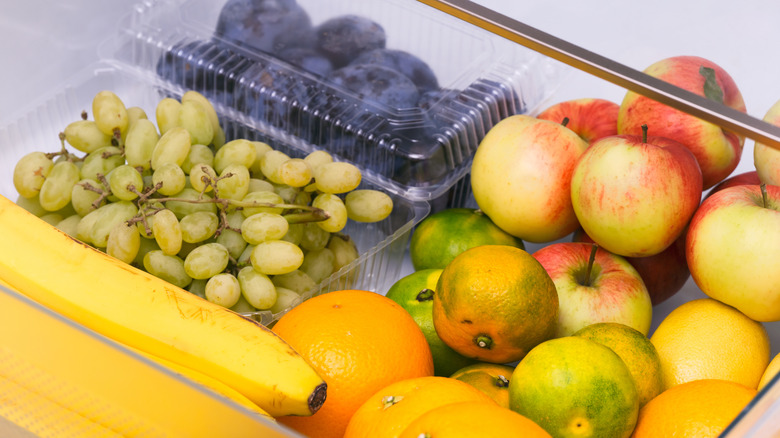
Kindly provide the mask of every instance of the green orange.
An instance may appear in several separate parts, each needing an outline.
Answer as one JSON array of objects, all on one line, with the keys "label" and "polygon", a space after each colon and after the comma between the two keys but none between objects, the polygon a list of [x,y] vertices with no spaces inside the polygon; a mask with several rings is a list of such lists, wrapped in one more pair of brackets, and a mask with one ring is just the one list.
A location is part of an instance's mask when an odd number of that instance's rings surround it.
[{"label": "green orange", "polygon": [[412,317],[422,330],[429,344],[433,358],[435,375],[447,377],[461,368],[476,362],[475,360],[464,357],[445,344],[438,335],[433,324],[432,315],[433,298],[442,269],[424,269],[405,276],[394,283],[388,291],[386,296],[396,302],[409,312]]},{"label": "green orange", "polygon": [[415,270],[435,268],[443,268],[456,256],[466,250],[480,245],[493,244],[514,246],[523,249],[524,245],[522,241],[499,228],[490,218],[479,210],[468,208],[449,208],[432,214],[419,223],[412,235],[410,243],[410,259]]},{"label": "green orange", "polygon": [[482,245],[467,250],[455,257],[444,269],[440,276],[433,302],[433,322],[439,337],[449,346],[462,355],[487,362],[498,363],[509,363],[519,360],[536,345],[554,336],[557,327],[559,303],[555,285],[543,266],[532,256],[523,249],[505,245]]},{"label": "green orange", "polygon": [[508,365],[480,362],[462,368],[451,375],[451,378],[457,379],[469,384],[480,390],[490,396],[499,405],[505,408],[509,408],[509,384],[514,368]]}]

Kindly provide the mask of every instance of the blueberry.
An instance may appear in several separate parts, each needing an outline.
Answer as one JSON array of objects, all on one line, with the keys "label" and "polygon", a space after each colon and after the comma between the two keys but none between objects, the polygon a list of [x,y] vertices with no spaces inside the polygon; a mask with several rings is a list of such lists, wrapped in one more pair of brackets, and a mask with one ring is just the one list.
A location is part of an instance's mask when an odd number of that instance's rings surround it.
[{"label": "blueberry", "polygon": [[438,89],[439,87],[437,78],[435,74],[428,64],[416,56],[408,52],[401,50],[384,48],[363,52],[349,64],[351,65],[360,64],[375,64],[382,65],[402,73],[411,79],[417,86],[422,93]]},{"label": "blueberry", "polygon": [[343,15],[327,20],[315,28],[316,47],[331,60],[336,69],[346,65],[363,52],[366,51],[385,47],[386,37],[383,27],[369,18],[355,15]]},{"label": "blueberry", "polygon": [[290,47],[279,52],[277,56],[290,64],[321,77],[327,76],[333,70],[333,66],[329,59],[313,48],[305,47]]},{"label": "blueberry", "polygon": [[373,103],[393,108],[408,108],[416,106],[419,97],[419,93],[415,84],[406,76],[396,71],[380,65],[366,64],[350,65],[334,71],[328,76],[328,80],[334,84],[358,95],[359,98]]},{"label": "blueberry", "polygon": [[215,35],[238,46],[257,50],[267,53],[274,54],[288,47],[309,46],[313,44],[313,29],[310,18],[305,10],[293,0],[228,0],[222,8],[219,15],[215,31]]}]

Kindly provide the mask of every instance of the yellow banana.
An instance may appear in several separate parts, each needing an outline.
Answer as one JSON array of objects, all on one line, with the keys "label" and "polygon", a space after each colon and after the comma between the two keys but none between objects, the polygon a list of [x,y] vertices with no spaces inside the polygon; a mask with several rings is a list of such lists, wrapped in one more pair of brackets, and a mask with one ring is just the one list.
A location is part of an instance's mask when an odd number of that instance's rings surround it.
[{"label": "yellow banana", "polygon": [[272,416],[292,415],[307,416],[317,411],[325,400],[327,385],[312,367],[282,339],[260,324],[218,305],[209,302],[171,284],[111,257],[72,238],[4,197],[0,196],[0,278],[13,288],[57,312],[93,330],[121,343],[212,377],[235,389]]}]

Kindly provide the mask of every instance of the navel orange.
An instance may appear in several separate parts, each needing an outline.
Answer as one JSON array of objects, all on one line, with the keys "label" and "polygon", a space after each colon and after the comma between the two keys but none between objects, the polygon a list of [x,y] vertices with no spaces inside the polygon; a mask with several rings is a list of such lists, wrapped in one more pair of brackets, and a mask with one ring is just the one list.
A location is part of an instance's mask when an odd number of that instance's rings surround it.
[{"label": "navel orange", "polygon": [[433,361],[425,336],[407,311],[389,298],[374,292],[358,290],[341,290],[313,297],[293,308],[276,322],[272,330],[308,360],[328,385],[326,401],[317,413],[309,417],[279,417],[277,421],[307,436],[322,438],[342,436],[353,414],[372,394],[394,382],[416,377],[433,375]]},{"label": "navel orange", "polygon": [[632,438],[663,438],[667,437],[690,438],[699,438],[718,437],[755,395],[756,390],[731,381],[716,379],[703,379],[682,383],[664,391],[642,408]]},{"label": "navel orange", "polygon": [[440,276],[433,304],[433,322],[440,339],[462,355],[483,361],[497,363],[509,363],[519,360],[534,346],[554,336],[557,327],[559,303],[555,285],[543,266],[525,250],[507,245],[481,245],[467,250],[455,257],[444,269]]},{"label": "navel orange", "polygon": [[463,367],[451,375],[452,378],[460,380],[473,386],[490,396],[497,404],[505,408],[509,408],[509,384],[514,367],[508,365],[483,362],[479,362],[474,364]]}]

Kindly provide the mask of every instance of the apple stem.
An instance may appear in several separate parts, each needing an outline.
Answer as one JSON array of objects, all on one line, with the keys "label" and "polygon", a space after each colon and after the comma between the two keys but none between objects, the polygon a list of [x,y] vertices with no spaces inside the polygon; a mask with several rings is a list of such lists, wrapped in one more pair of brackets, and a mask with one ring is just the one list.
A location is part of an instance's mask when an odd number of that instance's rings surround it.
[{"label": "apple stem", "polygon": [[568,117],[564,117],[561,123],[562,126],[566,127],[568,124],[570,120]]},{"label": "apple stem", "polygon": [[765,183],[761,183],[760,185],[760,189],[761,191],[763,204],[764,208],[767,208],[767,197],[768,197]]},{"label": "apple stem", "polygon": [[647,137],[648,127],[646,124],[642,124],[644,125],[641,125],[642,131],[642,142],[645,143],[647,142]]},{"label": "apple stem", "polygon": [[586,270],[586,273],[583,284],[585,286],[591,286],[591,278],[593,265],[595,261],[595,257],[598,249],[598,245],[594,243],[591,244],[592,248],[590,253]]}]

